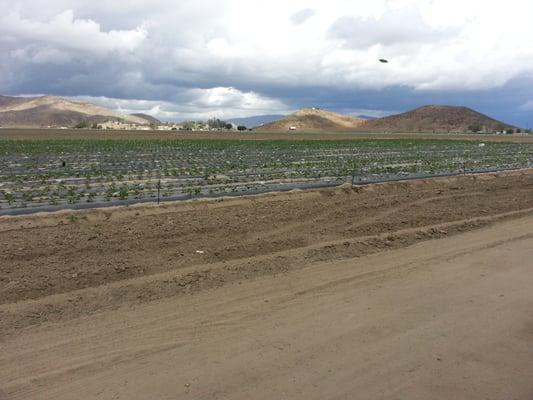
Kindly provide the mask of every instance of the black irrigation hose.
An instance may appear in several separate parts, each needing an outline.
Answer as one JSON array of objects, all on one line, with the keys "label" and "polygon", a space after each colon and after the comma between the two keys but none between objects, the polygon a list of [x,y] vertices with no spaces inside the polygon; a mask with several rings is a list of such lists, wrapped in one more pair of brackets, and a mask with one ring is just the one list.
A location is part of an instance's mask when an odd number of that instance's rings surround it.
[{"label": "black irrigation hose", "polygon": [[[306,190],[338,187],[348,182],[345,178],[337,178],[336,181],[324,182],[307,182],[299,184],[276,184],[272,187],[238,192],[201,194],[193,196],[189,194],[166,197],[163,202],[184,201],[193,199],[204,198],[239,197],[245,196],[278,192],[287,192],[296,189]],[[148,199],[122,200],[114,202],[103,202],[72,204],[68,204],[53,206],[34,207],[0,210],[0,216],[14,216],[27,215],[44,212],[54,212],[66,210],[76,210],[97,209],[146,203],[156,203],[158,198],[152,198]],[[474,170],[465,170],[460,172],[433,174],[419,174],[406,176],[364,180],[355,180],[356,175],[351,176],[352,185],[357,186],[363,186],[371,184],[417,180],[422,179],[429,179],[460,176],[468,174],[473,175],[492,173],[516,171],[527,169],[521,168],[486,169]],[[344,180],[340,183],[338,183],[340,179]]]}]

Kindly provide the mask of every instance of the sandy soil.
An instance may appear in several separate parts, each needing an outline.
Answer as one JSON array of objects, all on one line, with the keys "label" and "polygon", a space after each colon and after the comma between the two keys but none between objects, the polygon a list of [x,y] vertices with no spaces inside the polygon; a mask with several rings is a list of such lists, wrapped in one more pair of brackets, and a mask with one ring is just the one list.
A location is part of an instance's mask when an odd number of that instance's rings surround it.
[{"label": "sandy soil", "polygon": [[514,173],[259,196],[250,198],[170,204],[0,219],[0,398],[17,399],[183,399],[300,399],[531,399],[533,395],[533,273],[533,171]]},{"label": "sandy soil", "polygon": [[424,139],[447,140],[475,140],[503,142],[514,142],[533,143],[533,135],[525,136],[514,135],[460,134],[443,134],[383,133],[339,132],[296,132],[292,133],[284,132],[261,132],[257,131],[240,133],[241,132],[192,132],[158,131],[103,131],[81,130],[35,129],[0,129],[0,140],[5,139],[27,140],[38,139],[216,139],[239,140],[335,140],[370,139]]}]

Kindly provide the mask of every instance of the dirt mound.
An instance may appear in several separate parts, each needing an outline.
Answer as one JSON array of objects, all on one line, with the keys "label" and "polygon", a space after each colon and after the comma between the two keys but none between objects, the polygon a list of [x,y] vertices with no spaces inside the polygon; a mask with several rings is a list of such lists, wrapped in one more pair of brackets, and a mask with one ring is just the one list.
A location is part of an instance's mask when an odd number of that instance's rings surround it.
[{"label": "dirt mound", "polygon": [[478,130],[484,133],[491,133],[509,128],[511,128],[511,126],[465,107],[441,106],[432,105],[423,107],[405,113],[363,122],[359,129],[363,131],[374,132],[425,132],[454,133],[467,133],[473,130]]},{"label": "dirt mound", "polygon": [[301,110],[282,119],[262,126],[256,129],[260,131],[287,131],[291,130],[308,131],[343,130],[355,129],[360,126],[365,121],[361,119],[340,114],[315,108],[307,108]]}]

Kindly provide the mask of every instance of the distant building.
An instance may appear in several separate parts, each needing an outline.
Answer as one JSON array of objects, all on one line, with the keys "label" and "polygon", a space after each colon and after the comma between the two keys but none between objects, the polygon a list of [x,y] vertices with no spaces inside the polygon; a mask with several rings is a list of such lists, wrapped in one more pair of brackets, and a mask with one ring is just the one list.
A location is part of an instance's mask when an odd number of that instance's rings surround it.
[{"label": "distant building", "polygon": [[119,121],[106,121],[106,122],[99,124],[98,125],[99,129],[118,130],[151,130],[151,127],[147,125],[142,125],[126,123]]}]

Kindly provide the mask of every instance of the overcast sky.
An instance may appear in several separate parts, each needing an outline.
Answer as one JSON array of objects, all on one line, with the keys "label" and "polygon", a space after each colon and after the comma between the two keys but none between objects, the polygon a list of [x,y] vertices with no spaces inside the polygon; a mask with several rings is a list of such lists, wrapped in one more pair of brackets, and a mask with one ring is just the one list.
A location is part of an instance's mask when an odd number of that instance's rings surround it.
[{"label": "overcast sky", "polygon": [[[166,120],[215,117],[226,118],[264,114],[283,114],[309,105],[347,113],[379,116],[428,104],[466,105],[506,121],[524,126],[533,123],[533,2],[526,0],[279,0],[262,1],[242,0],[94,0],[90,1],[62,0],[0,0],[0,93],[11,95],[47,94],[76,97],[126,111],[146,112]],[[379,63],[378,58],[389,58],[390,64]]]}]

